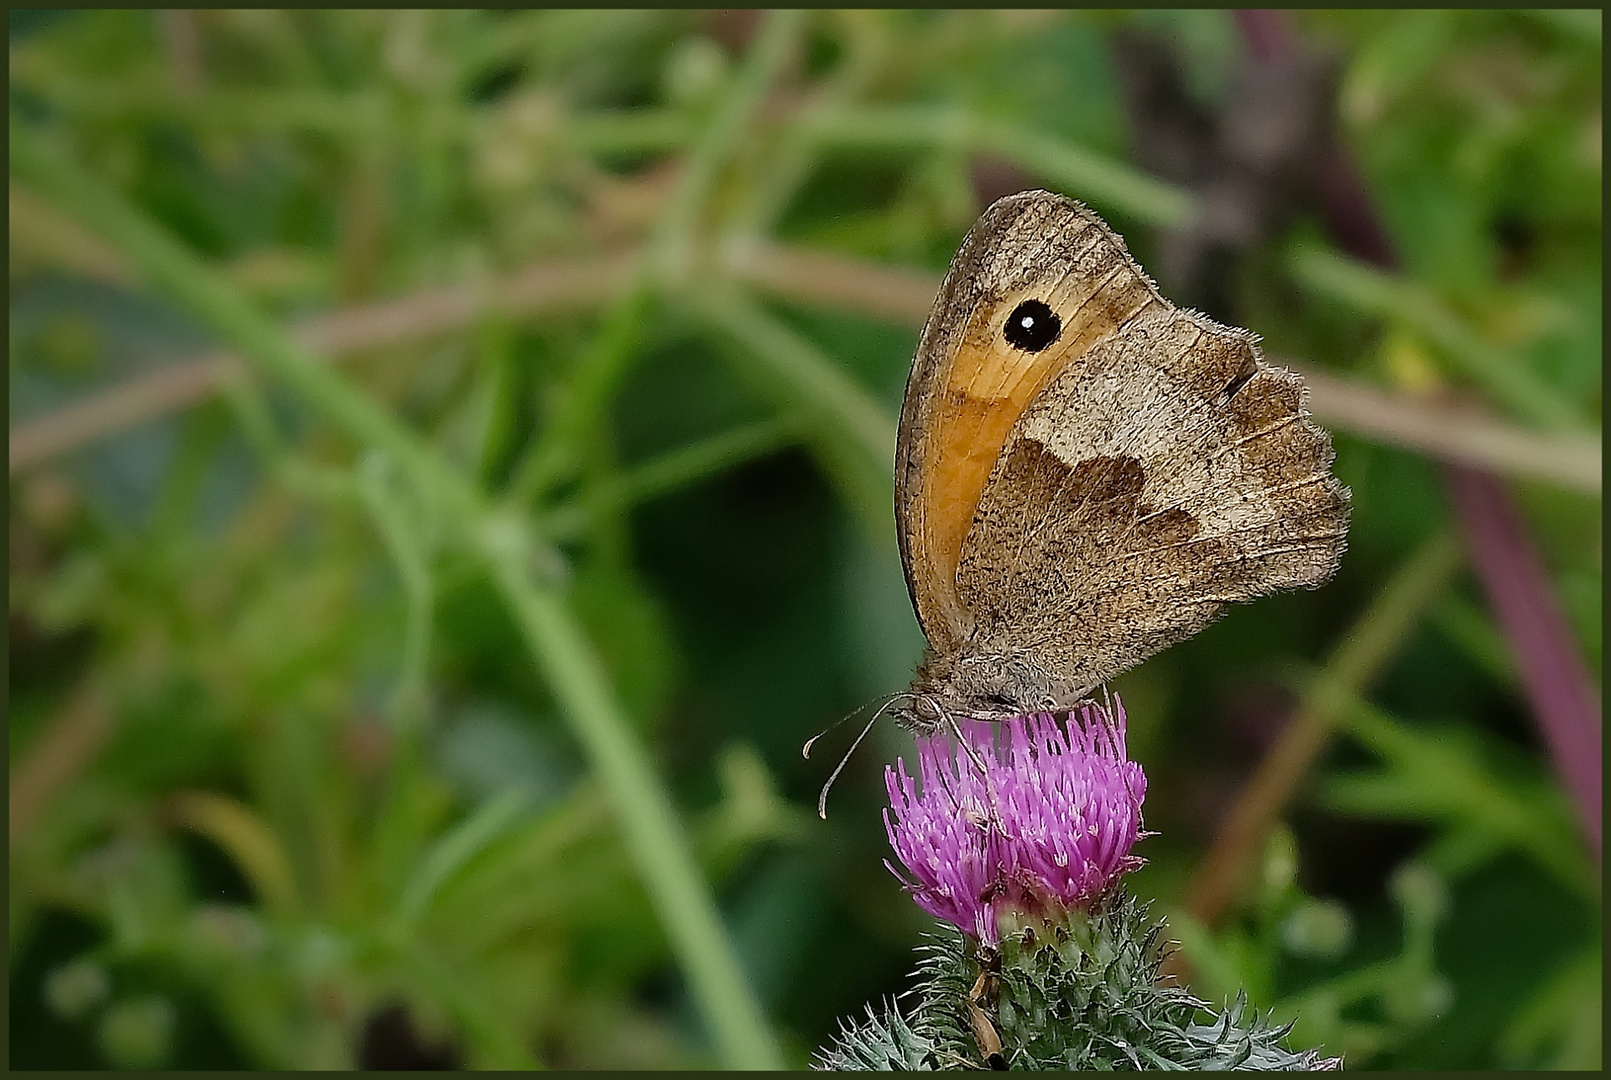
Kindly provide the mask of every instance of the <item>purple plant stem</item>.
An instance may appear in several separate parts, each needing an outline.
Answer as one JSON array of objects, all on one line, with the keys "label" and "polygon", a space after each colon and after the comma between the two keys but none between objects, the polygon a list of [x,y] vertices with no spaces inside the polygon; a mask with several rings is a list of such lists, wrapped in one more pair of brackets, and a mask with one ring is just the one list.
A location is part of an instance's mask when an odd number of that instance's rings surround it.
[{"label": "purple plant stem", "polygon": [[1236,9],[1233,14],[1249,52],[1259,63],[1268,63],[1283,59],[1299,47],[1295,31],[1286,12],[1277,10],[1255,9]]},{"label": "purple plant stem", "polygon": [[[1552,586],[1522,516],[1499,479],[1488,472],[1444,462],[1444,481],[1474,568],[1501,629],[1516,657],[1525,695],[1556,770],[1581,819],[1597,862],[1602,858],[1602,741],[1599,694],[1554,594]],[[1343,249],[1357,258],[1388,269],[1398,269],[1397,255],[1362,177],[1340,139],[1328,151],[1318,194],[1330,233]],[[1285,11],[1242,9],[1234,13],[1245,43],[1256,62],[1276,61],[1299,47],[1298,37]]]},{"label": "purple plant stem", "polygon": [[1599,722],[1600,702],[1520,513],[1501,484],[1489,473],[1448,463],[1444,468],[1444,479],[1464,532],[1465,545],[1502,630],[1513,649],[1530,704],[1544,740],[1598,858],[1602,848],[1602,735]]}]

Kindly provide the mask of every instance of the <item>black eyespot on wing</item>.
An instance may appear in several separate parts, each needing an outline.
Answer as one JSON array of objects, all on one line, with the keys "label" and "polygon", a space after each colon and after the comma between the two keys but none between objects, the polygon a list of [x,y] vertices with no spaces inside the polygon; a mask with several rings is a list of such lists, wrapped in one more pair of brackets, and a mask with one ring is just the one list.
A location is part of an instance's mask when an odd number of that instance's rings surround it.
[{"label": "black eyespot on wing", "polygon": [[1007,318],[1003,331],[1004,339],[1013,347],[1030,352],[1038,352],[1053,344],[1060,335],[1062,327],[1059,317],[1043,301],[1031,299],[1018,304]]}]

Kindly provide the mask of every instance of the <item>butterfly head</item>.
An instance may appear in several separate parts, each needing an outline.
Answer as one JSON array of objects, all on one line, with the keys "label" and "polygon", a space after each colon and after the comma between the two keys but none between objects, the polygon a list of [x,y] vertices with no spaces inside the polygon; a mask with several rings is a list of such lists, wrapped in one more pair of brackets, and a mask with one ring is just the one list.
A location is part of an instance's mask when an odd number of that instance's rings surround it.
[{"label": "butterfly head", "polygon": [[999,721],[1032,713],[1069,709],[1084,698],[1088,688],[1065,683],[1045,670],[1030,652],[1020,650],[1006,653],[967,653],[948,655],[931,653],[919,670],[907,700],[895,708],[895,715],[907,729],[920,736],[931,734],[959,719]]}]

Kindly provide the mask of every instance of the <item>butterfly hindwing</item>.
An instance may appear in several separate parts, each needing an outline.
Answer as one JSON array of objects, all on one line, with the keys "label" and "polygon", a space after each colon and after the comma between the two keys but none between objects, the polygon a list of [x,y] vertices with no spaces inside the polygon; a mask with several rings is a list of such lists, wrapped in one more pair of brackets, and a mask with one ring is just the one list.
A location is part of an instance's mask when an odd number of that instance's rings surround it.
[{"label": "butterfly hindwing", "polygon": [[1334,572],[1344,544],[1347,493],[1330,474],[1330,438],[1306,419],[1297,377],[1260,363],[1249,335],[1170,309],[1136,320],[1066,367],[1021,415],[985,486],[958,569],[958,598],[975,618],[971,649],[984,652],[1029,651],[1061,682],[1090,688],[1206,626],[1229,603],[1323,582]]}]

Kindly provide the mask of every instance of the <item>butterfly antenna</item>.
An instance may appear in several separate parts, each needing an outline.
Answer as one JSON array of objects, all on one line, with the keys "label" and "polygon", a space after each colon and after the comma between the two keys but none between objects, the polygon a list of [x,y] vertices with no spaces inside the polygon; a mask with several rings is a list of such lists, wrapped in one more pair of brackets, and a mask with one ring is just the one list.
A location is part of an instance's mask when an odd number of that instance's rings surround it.
[{"label": "butterfly antenna", "polygon": [[[808,760],[813,746],[819,739],[836,729],[879,699],[876,698],[861,704],[841,718],[806,741],[802,748],[802,757]],[[885,699],[881,708],[886,706],[901,696],[911,696],[906,692],[900,692]]]},{"label": "butterfly antenna", "polygon": [[846,752],[825,783],[819,795],[818,809],[820,818],[826,821],[826,804],[829,791],[850,760],[856,750],[879,718],[899,697],[911,695],[903,693],[894,695],[875,712]]}]

